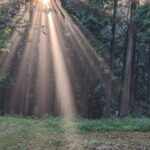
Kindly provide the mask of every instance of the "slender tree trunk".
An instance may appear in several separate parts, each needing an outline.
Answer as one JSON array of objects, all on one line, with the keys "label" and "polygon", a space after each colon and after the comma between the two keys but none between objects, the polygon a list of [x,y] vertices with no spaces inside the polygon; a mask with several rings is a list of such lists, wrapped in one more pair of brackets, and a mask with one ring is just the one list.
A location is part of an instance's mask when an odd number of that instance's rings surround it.
[{"label": "slender tree trunk", "polygon": [[138,71],[137,73],[138,61],[138,59],[136,62],[136,48],[137,34],[136,35],[137,32],[135,28],[134,29],[134,41],[133,45],[134,43],[133,48],[133,56],[132,60],[133,58],[132,65],[131,80],[130,95],[130,103],[132,111],[133,112],[134,111],[135,99],[136,88],[137,78],[138,74],[137,76]]},{"label": "slender tree trunk", "polygon": [[120,88],[121,86],[120,91],[119,104],[119,116],[120,114],[120,110],[121,108],[120,109],[121,104],[121,100],[122,92],[123,89],[122,84],[124,80],[125,70],[125,65],[127,53],[127,51],[128,45],[127,47],[128,41],[128,37],[129,29],[127,26],[126,36],[125,37],[124,48],[123,61],[122,75],[121,78],[121,84]]},{"label": "slender tree trunk", "polygon": [[132,0],[131,3],[131,10],[129,26],[128,41],[127,58],[126,56],[125,70],[124,79],[122,85],[122,93],[121,98],[120,111],[120,115],[121,117],[125,117],[129,115],[129,107],[131,95],[131,89],[133,68],[134,54],[134,52],[135,48],[134,50],[135,38],[135,32],[134,25],[132,21],[133,11],[135,11],[136,7],[136,3],[135,0]]},{"label": "slender tree trunk", "polygon": [[137,102],[137,91],[138,87],[139,73],[139,65],[138,67],[139,64],[138,63],[139,59],[138,54],[136,54],[137,56],[135,63],[134,70],[134,74],[135,74],[132,80],[132,84],[131,97],[131,111],[132,109],[131,113],[134,114],[136,114],[135,110],[136,112]]},{"label": "slender tree trunk", "polygon": [[147,86],[147,103],[150,104],[150,44],[149,46],[149,56],[148,69],[148,73]]}]

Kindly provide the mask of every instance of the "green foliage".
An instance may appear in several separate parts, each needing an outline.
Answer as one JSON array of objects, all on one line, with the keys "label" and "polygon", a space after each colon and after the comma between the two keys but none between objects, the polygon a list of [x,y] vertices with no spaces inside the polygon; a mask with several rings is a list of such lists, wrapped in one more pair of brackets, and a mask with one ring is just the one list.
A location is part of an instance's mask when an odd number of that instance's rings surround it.
[{"label": "green foliage", "polygon": [[137,68],[138,66],[138,79],[136,82],[136,86],[138,86],[136,94],[136,103],[134,115],[136,114],[141,115],[141,114],[144,115],[150,116],[150,102],[148,96],[147,98],[148,87],[147,85],[149,81],[148,80],[149,64],[150,46],[150,6],[149,4],[145,4],[137,9],[136,13],[133,20],[136,28],[137,33],[137,37],[136,54],[136,60],[138,63]]},{"label": "green foliage", "polygon": [[[133,101],[135,102],[134,106],[130,108],[131,115],[136,116],[150,116],[150,98],[147,97],[148,93],[148,76],[150,68],[149,69],[150,41],[150,7],[149,3],[144,5],[140,5],[133,14],[133,21],[135,29],[136,38],[135,51],[135,61],[134,59],[135,66],[133,74],[133,92],[135,89],[135,96]],[[90,31],[92,35],[92,39],[89,40],[94,48],[95,48],[100,56],[104,58],[105,63],[109,65],[109,54],[111,47],[112,28],[113,18],[112,14],[113,6],[113,0],[88,0],[88,3],[84,6],[69,3],[69,0],[65,0],[65,7],[72,16],[76,18],[77,22],[79,22]],[[127,48],[127,35],[128,27],[129,23],[127,19],[126,20],[128,14],[120,14],[127,9],[126,6],[121,5],[121,2],[119,2],[118,8],[118,16],[116,20],[115,47],[114,46],[115,56],[115,65],[113,78],[115,82],[120,83],[122,82],[124,61]],[[91,107],[96,117],[102,116],[102,111],[105,106],[103,104],[106,99],[106,94],[102,94],[104,90],[98,89],[95,95],[94,91],[97,87],[91,87],[94,89],[89,92],[90,101],[92,101]],[[113,91],[112,102],[111,106],[113,116],[117,112],[119,112],[120,87],[113,86]],[[110,9],[108,12],[106,9],[108,5]],[[100,85],[100,83],[97,83],[97,85]]]},{"label": "green foliage", "polygon": [[65,0],[65,4],[64,6],[73,17],[77,18],[75,21],[79,22],[78,21],[90,31],[92,31],[91,32],[95,39],[92,40],[91,43],[95,49],[96,49],[98,53],[104,55],[102,56],[106,57],[106,52],[109,47],[109,45],[111,37],[111,27],[110,29],[111,23],[112,21],[111,16],[105,13],[103,8],[99,10],[96,8],[92,8],[91,10],[91,8],[95,3],[98,7],[99,5],[103,7],[104,4],[108,3],[108,1],[90,1],[91,5],[88,6],[88,4],[83,10],[81,5],[81,8],[71,3],[67,0]]},{"label": "green foliage", "polygon": [[45,119],[44,120],[45,127],[49,130],[47,131],[54,132],[60,132],[58,133],[64,132],[63,121],[61,119],[52,117],[47,117],[49,118]]},{"label": "green foliage", "polygon": [[13,85],[13,81],[8,71],[0,73],[0,88],[9,88]]},{"label": "green foliage", "polygon": [[150,5],[143,5],[143,6],[139,8],[134,18],[134,21],[136,25],[137,29],[140,33],[142,37],[142,42],[149,44],[150,42],[150,37],[149,39],[150,35]]},{"label": "green foliage", "polygon": [[0,54],[8,51],[10,46],[10,44],[11,43],[7,42],[8,41],[11,34],[15,28],[13,26],[15,25],[14,22],[16,16],[21,7],[23,6],[24,2],[25,1],[19,0],[14,0],[7,3],[3,4],[0,5],[0,36],[1,34],[0,39]]}]

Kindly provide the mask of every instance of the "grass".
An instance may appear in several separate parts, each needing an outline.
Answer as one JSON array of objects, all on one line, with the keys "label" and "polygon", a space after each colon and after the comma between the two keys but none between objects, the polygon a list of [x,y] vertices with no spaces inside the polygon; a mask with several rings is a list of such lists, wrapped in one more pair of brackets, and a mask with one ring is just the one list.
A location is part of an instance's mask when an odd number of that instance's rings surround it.
[{"label": "grass", "polygon": [[131,132],[135,131],[144,132],[150,131],[150,119],[144,118],[139,119],[127,118],[123,119],[115,118],[111,118],[109,119],[93,120],[81,120],[78,125],[81,132],[99,132],[116,131],[126,131]]},{"label": "grass", "polygon": [[73,126],[77,127],[79,133],[83,133],[98,132],[120,131],[131,131],[129,132],[135,131],[142,132],[146,132],[150,131],[150,119],[146,118],[126,118],[122,119],[118,118],[100,119],[95,120],[83,119],[79,119],[69,125],[70,126],[64,127],[64,123],[63,120],[57,117],[44,117],[40,119],[33,118],[29,117],[17,116],[19,115],[13,116],[8,116],[0,116],[0,131],[2,131],[11,128],[11,130],[12,130],[18,127],[18,129],[22,128],[26,128],[27,127],[29,131],[31,129],[36,132],[46,130],[49,132],[54,133],[63,133],[65,130],[65,128],[69,128],[71,129],[75,127]]},{"label": "grass", "polygon": [[[0,150],[23,150],[30,149],[33,145],[34,149],[39,150],[43,149],[44,150],[49,149],[50,146],[52,150],[61,145],[61,146],[65,147],[66,145],[64,140],[63,142],[63,135],[66,129],[70,129],[71,130],[75,127],[77,127],[77,132],[81,135],[89,134],[94,133],[99,133],[113,131],[118,131],[120,132],[125,131],[132,132],[136,131],[141,132],[149,132],[150,130],[150,119],[145,118],[137,119],[130,118],[120,119],[116,118],[104,119],[95,120],[81,119],[78,120],[74,123],[69,124],[71,125],[65,126],[64,127],[64,123],[62,119],[55,117],[57,118],[51,117],[46,117],[39,119],[34,119],[30,117],[14,116],[0,116]],[[96,138],[91,144],[95,146],[96,145],[101,144],[101,139],[99,143]],[[105,140],[104,143],[105,145]]]}]

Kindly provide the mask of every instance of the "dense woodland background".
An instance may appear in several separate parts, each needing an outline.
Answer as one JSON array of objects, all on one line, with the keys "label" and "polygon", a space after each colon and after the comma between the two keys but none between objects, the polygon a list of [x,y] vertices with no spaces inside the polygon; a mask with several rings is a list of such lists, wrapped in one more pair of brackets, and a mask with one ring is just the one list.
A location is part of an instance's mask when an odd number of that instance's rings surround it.
[{"label": "dense woodland background", "polygon": [[[106,80],[104,76],[96,79],[94,83],[86,83],[88,86],[88,94],[84,102],[87,109],[83,110],[84,112],[79,113],[82,117],[96,118],[114,116],[118,116],[125,117],[130,115],[138,117],[145,116],[150,117],[150,4],[149,0],[142,2],[135,0],[126,1],[124,2],[120,0],[86,0],[82,1],[76,0],[62,0],[62,5],[85,34],[91,44],[96,51],[98,56],[104,60],[104,64],[98,64],[107,74]],[[19,0],[10,0],[9,4],[0,5],[0,52],[1,58],[5,53],[9,53],[10,42],[6,42],[9,38],[18,23],[18,21],[22,16],[17,14],[19,10],[26,6],[27,1]],[[0,71],[0,112],[3,113],[4,103],[7,99],[8,94],[10,89],[15,85],[8,68],[4,71]],[[24,26],[24,24],[31,24],[28,22],[23,23],[18,26]],[[11,21],[14,16],[18,16],[16,20]],[[29,7],[33,4],[31,3],[26,7]],[[107,80],[107,84],[103,83]],[[82,105],[84,105],[82,101]]]}]

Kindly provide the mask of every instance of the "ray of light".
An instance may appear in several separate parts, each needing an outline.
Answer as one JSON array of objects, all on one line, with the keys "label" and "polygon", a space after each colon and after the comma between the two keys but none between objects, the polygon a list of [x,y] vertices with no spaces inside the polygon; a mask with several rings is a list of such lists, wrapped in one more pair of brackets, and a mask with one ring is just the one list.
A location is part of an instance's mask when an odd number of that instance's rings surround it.
[{"label": "ray of light", "polygon": [[36,102],[37,110],[39,110],[38,115],[42,115],[45,113],[50,113],[50,114],[54,113],[54,105],[55,101],[54,99],[55,95],[54,82],[53,67],[52,62],[52,58],[49,48],[50,50],[50,40],[48,32],[48,15],[45,13],[43,13],[42,16],[42,31],[40,35],[39,45],[38,52],[38,67],[37,71],[36,88]]},{"label": "ray of light", "polygon": [[[25,51],[20,65],[18,75],[16,76],[16,80],[17,79],[14,87],[12,90],[11,101],[10,108],[12,113],[28,113],[30,96],[31,83],[33,70],[33,57],[35,57],[35,52],[38,38],[34,38],[34,37],[38,37],[38,31],[37,29],[36,31],[34,26],[32,26],[30,33],[26,42],[27,42],[24,51]],[[34,14],[33,24],[40,24],[41,20],[41,11],[43,10],[38,10],[40,11],[36,11],[35,16]],[[39,6],[38,6],[39,8],[41,7]]]},{"label": "ray of light", "polygon": [[[66,130],[64,135],[69,144],[68,143],[69,149],[79,149],[79,147],[78,143],[80,139],[80,137],[77,133],[77,128],[73,122],[75,121],[76,113],[76,108],[74,103],[75,103],[73,88],[71,83],[70,74],[70,73],[67,67],[66,60],[67,59],[64,54],[65,44],[65,40],[62,40],[63,36],[61,30],[61,26],[58,25],[61,25],[57,23],[57,15],[59,14],[53,13],[52,12],[48,15],[49,25],[49,31],[51,39],[51,47],[53,62],[54,66],[54,70],[56,86],[56,93],[57,105],[59,106],[60,112],[59,114],[63,117],[64,121],[64,126]],[[74,130],[69,130],[69,126],[72,125]]]},{"label": "ray of light", "polygon": [[52,14],[49,14],[49,21],[50,31],[52,47],[52,53],[54,64],[54,69],[56,81],[56,89],[57,93],[58,105],[59,105],[61,110],[60,110],[63,117],[68,118],[72,118],[73,115],[74,117],[75,110],[74,101],[74,97],[72,92],[72,88],[70,84],[69,77],[65,63],[63,55],[61,48],[60,42],[58,37],[57,34],[55,26],[53,19]]},{"label": "ray of light", "polygon": [[49,5],[49,0],[42,0],[43,4],[45,5]]},{"label": "ray of light", "polygon": [[[64,26],[64,29],[68,29],[64,32],[66,32],[66,38],[68,35],[68,38],[71,44],[72,50],[74,49],[74,51],[77,55],[78,60],[80,57],[81,59],[81,65],[83,65],[83,68],[87,68],[86,71],[85,76],[86,74],[90,75],[88,80],[95,81],[91,78],[97,78],[97,79],[102,81],[105,87],[106,91],[106,93],[109,88],[109,80],[108,80],[110,77],[109,72],[109,68],[108,64],[104,61],[102,57],[97,54],[95,50],[94,50],[85,36],[81,31],[78,26],[73,23],[73,22],[67,14],[64,9],[61,9],[61,6],[59,6],[61,10],[65,16],[65,22],[64,19],[59,19],[61,23],[61,26]],[[119,85],[118,81],[114,83],[117,85]],[[62,15],[61,18],[63,18]],[[111,78],[113,78],[112,76]]]}]

